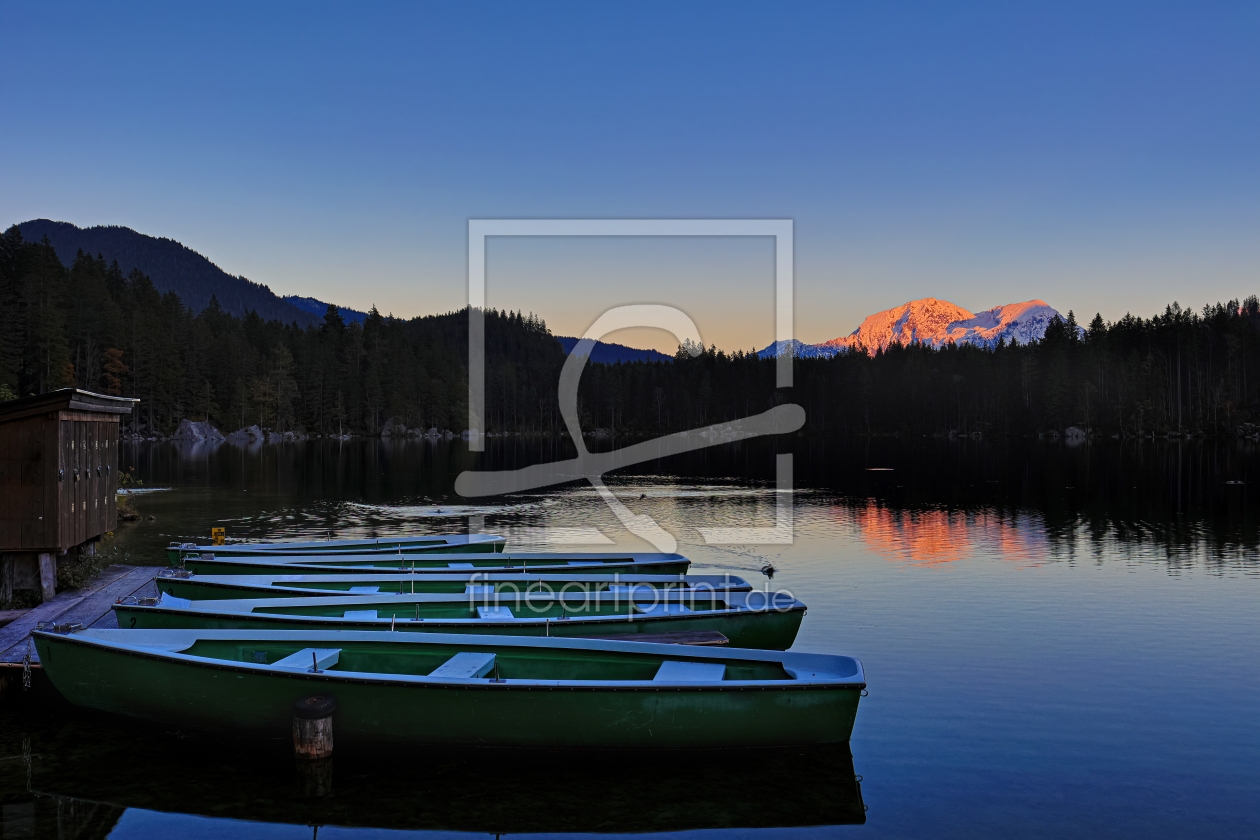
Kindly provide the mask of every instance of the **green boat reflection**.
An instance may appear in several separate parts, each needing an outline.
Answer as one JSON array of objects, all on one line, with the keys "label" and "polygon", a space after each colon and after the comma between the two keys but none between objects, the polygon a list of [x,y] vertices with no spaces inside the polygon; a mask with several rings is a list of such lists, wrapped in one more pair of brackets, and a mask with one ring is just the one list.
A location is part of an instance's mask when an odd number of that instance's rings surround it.
[{"label": "green boat reflection", "polygon": [[[32,739],[29,790],[5,790],[6,815],[22,813],[31,823],[30,836],[95,840],[128,825],[127,808],[168,814],[162,825],[179,828],[179,816],[251,822],[247,836],[293,836],[293,826],[360,829],[459,832],[488,835],[577,833],[600,834],[652,833],[718,829],[767,829],[864,823],[866,814],[848,745],[808,749],[701,752],[672,755],[669,761],[636,752],[602,752],[579,760],[560,752],[474,750],[426,751],[403,761],[371,753],[344,752],[315,768],[291,760],[285,743],[244,743],[106,724],[100,718],[75,713],[72,720]],[[198,822],[198,836],[216,836],[216,830]],[[3,837],[16,834],[6,825]]]}]

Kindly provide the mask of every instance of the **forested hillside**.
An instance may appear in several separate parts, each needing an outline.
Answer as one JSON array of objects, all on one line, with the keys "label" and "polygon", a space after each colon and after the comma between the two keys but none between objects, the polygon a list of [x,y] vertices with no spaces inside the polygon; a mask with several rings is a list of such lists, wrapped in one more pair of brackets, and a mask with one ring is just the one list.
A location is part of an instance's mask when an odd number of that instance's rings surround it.
[{"label": "forested hillside", "polygon": [[[70,386],[142,398],[135,420],[146,429],[169,433],[183,418],[208,421],[225,430],[255,424],[281,431],[377,433],[391,417],[414,427],[462,430],[467,424],[467,315],[458,313],[405,320],[384,318],[373,308],[362,324],[346,323],[332,307],[318,325],[302,328],[249,313],[242,319],[226,313],[214,298],[196,315],[172,291],[161,295],[138,269],[124,276],[118,266],[80,253],[68,269],[62,265],[48,242],[25,243],[15,227],[0,237],[0,387],[21,395]],[[486,318],[490,422],[496,425],[525,422],[520,409],[554,402],[554,383],[564,352],[538,318],[489,311]]]},{"label": "forested hillside", "polygon": [[[322,318],[326,311],[329,304],[310,297],[291,295],[286,295],[282,299],[291,305],[305,312]],[[339,306],[340,315],[347,324],[353,321],[361,322],[366,319],[367,313]]]},{"label": "forested hillside", "polygon": [[[725,422],[789,401],[805,406],[809,434],[834,435],[968,433],[1024,434],[1077,427],[1108,434],[1178,433],[1236,434],[1242,425],[1260,420],[1260,302],[1254,296],[1192,311],[1174,305],[1151,319],[1129,316],[1111,325],[1096,317],[1081,334],[1073,316],[1052,322],[1043,341],[1029,345],[906,347],[896,345],[870,356],[859,348],[828,358],[797,359],[794,389],[774,390],[774,360],[709,348],[694,356],[680,350],[673,361],[590,365],[583,377],[580,407],[584,428],[651,435]],[[413,428],[461,431],[467,425],[466,312],[402,320],[382,317],[374,307],[362,323],[346,323],[332,306],[317,326],[227,314],[214,298],[197,313],[172,292],[160,294],[145,275],[81,253],[65,267],[48,242],[27,243],[13,227],[0,238],[0,395],[23,395],[71,385],[143,399],[135,420],[151,431],[170,432],[183,418],[206,420],[227,431],[256,423],[278,431],[377,434],[391,419]],[[487,431],[562,432],[555,387],[564,358],[562,346],[535,315],[487,311]]]},{"label": "forested hillside", "polygon": [[38,219],[17,225],[26,241],[38,242],[47,237],[63,264],[70,265],[79,251],[104,258],[109,263],[117,262],[124,276],[137,269],[151,278],[160,292],[174,291],[185,304],[197,311],[205,308],[213,295],[225,311],[241,316],[253,310],[266,320],[295,321],[302,326],[320,323],[323,312],[314,314],[275,295],[268,286],[225,272],[204,256],[174,240],[146,235],[125,227],[112,225],[81,228],[69,223]]},{"label": "forested hillside", "polygon": [[[589,355],[590,361],[600,363],[610,363],[640,361],[670,361],[672,357],[650,349],[638,349],[615,343],[596,341]],[[560,336],[556,338],[564,349],[566,354],[571,353],[581,339],[577,337]]]}]

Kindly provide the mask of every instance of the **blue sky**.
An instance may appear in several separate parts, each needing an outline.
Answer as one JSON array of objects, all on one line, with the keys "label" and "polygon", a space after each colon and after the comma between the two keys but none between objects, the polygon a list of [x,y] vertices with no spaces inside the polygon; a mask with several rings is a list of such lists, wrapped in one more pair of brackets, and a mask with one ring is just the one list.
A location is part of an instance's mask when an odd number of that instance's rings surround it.
[{"label": "blue sky", "polygon": [[[184,242],[230,271],[290,292],[406,315],[456,309],[465,301],[466,220],[471,217],[784,217],[796,220],[797,337],[816,342],[848,333],[869,313],[929,295],[975,310],[1036,297],[1081,315],[1150,314],[1174,299],[1190,306],[1260,292],[1260,3],[692,3],[122,4],[4,3],[0,3],[0,73],[6,81],[0,128],[0,224],[44,216],[83,225],[117,223]],[[580,333],[607,305],[670,302],[693,314],[706,340],[727,348],[762,347],[773,337],[769,241],[502,241],[491,245],[489,305],[540,312],[557,333]],[[670,348],[664,335],[631,335],[628,342]]]}]

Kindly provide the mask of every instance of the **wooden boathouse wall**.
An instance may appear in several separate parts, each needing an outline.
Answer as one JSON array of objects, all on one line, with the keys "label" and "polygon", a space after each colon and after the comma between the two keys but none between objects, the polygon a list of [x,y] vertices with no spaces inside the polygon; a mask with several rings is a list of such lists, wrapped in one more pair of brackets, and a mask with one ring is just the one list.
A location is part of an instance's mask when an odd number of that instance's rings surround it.
[{"label": "wooden boathouse wall", "polygon": [[15,588],[41,589],[45,601],[53,596],[57,560],[84,546],[90,552],[101,535],[115,528],[120,417],[130,414],[137,399],[101,395],[78,389],[64,389],[0,404],[0,601],[7,601]]}]

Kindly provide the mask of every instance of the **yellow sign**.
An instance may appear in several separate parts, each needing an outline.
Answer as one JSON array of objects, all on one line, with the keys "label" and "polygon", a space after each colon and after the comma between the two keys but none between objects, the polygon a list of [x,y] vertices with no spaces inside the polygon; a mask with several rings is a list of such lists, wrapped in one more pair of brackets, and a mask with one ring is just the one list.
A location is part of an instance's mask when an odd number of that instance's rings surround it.
[{"label": "yellow sign", "polygon": [[212,528],[212,545],[225,545],[225,528],[221,527]]}]

